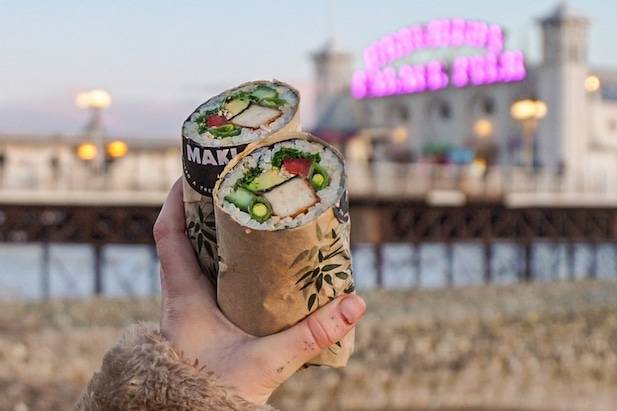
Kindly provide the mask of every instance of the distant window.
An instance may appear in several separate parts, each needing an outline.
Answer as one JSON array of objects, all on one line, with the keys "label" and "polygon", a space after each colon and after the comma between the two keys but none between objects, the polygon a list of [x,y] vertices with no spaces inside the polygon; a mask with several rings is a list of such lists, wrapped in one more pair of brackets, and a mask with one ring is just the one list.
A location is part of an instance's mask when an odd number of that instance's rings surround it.
[{"label": "distant window", "polygon": [[439,113],[441,118],[444,119],[450,119],[452,114],[451,112],[451,108],[448,102],[444,101],[442,101],[439,106]]},{"label": "distant window", "polygon": [[471,110],[471,114],[475,117],[490,117],[495,114],[496,110],[496,104],[495,100],[492,96],[481,94],[476,94],[470,101],[469,106]]},{"label": "distant window", "polygon": [[397,103],[391,104],[388,108],[388,117],[392,123],[405,123],[409,121],[411,116],[409,108],[403,103]]},{"label": "distant window", "polygon": [[434,120],[449,120],[452,116],[452,109],[450,105],[447,101],[443,100],[433,100],[428,107],[428,113],[430,118]]},{"label": "distant window", "polygon": [[398,107],[398,118],[403,121],[407,122],[410,118],[410,114],[409,109],[406,105],[402,105]]},{"label": "distant window", "polygon": [[483,113],[484,114],[489,115],[493,115],[495,112],[496,107],[495,106],[495,100],[491,97],[486,97],[486,98],[482,100],[481,106]]}]

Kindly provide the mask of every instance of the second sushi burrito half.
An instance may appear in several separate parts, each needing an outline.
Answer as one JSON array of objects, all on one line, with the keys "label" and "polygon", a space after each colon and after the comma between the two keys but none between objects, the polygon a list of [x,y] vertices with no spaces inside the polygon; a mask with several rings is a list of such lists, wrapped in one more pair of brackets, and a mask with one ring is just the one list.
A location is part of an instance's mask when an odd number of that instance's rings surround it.
[{"label": "second sushi burrito half", "polygon": [[[217,287],[217,300],[224,314],[244,331],[259,336],[275,333],[293,325],[320,307],[340,295],[354,291],[350,246],[350,227],[344,162],[338,151],[326,143],[307,133],[291,132],[276,134],[250,147],[227,165],[214,189],[214,201],[219,253],[219,269]],[[354,336],[353,331],[309,363],[337,367],[344,366],[353,350]]]},{"label": "second sushi burrito half", "polygon": [[184,198],[187,232],[192,242],[203,272],[215,283],[217,270],[217,249],[215,236],[216,226],[213,213],[212,192],[219,174],[229,162],[246,148],[248,144],[258,141],[276,132],[299,129],[298,111],[299,95],[297,91],[287,84],[275,80],[271,81],[256,81],[243,84],[211,98],[199,106],[185,121],[182,127],[182,138]]}]

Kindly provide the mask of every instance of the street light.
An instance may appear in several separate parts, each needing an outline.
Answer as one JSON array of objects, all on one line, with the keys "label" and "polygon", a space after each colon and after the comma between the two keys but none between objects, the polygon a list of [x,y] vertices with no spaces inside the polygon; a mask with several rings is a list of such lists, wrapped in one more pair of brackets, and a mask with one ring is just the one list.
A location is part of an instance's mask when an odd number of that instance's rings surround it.
[{"label": "street light", "polygon": [[90,118],[84,130],[85,140],[78,145],[76,151],[77,157],[82,160],[89,162],[97,175],[102,177],[110,163],[127,155],[128,149],[126,142],[119,140],[114,140],[105,145],[105,132],[102,120],[102,111],[110,106],[112,101],[111,96],[107,91],[100,89],[94,89],[87,91],[78,93],[75,99],[75,103],[80,108],[90,110]]},{"label": "street light", "polygon": [[401,126],[400,126],[393,128],[391,132],[391,137],[393,142],[399,144],[404,143],[408,138],[408,131],[405,127]]},{"label": "street light", "polygon": [[89,141],[81,143],[77,148],[76,153],[81,160],[88,161],[94,160],[97,156],[98,152],[97,146]]},{"label": "street light", "polygon": [[547,105],[543,101],[534,99],[523,99],[513,103],[510,110],[511,115],[514,120],[518,121],[521,127],[524,141],[523,162],[529,170],[533,170],[534,164],[534,143],[533,138],[536,133],[539,121],[547,115],[548,111]]},{"label": "street light", "polygon": [[93,162],[94,168],[98,173],[102,171],[105,163],[104,130],[101,117],[102,110],[108,108],[111,104],[111,96],[107,91],[100,89],[95,89],[78,93],[75,101],[77,106],[81,108],[90,110],[91,116],[85,128],[84,132],[87,140],[78,147],[77,152],[79,158]]},{"label": "street light", "polygon": [[584,82],[584,86],[587,92],[594,92],[599,90],[600,86],[601,85],[600,80],[597,76],[593,75],[589,75],[585,80]]},{"label": "street light", "polygon": [[118,159],[123,157],[127,154],[128,150],[128,146],[126,142],[119,140],[115,140],[108,143],[106,149],[107,155],[112,159]]},{"label": "street light", "polygon": [[483,139],[490,137],[493,133],[493,125],[490,120],[483,118],[479,118],[481,119],[476,120],[473,126],[473,131],[476,136]]},{"label": "street light", "polygon": [[97,109],[99,110],[107,108],[111,105],[111,98],[110,94],[106,91],[101,89],[95,89],[90,91],[82,92],[78,93],[76,97],[76,103],[79,108]]}]

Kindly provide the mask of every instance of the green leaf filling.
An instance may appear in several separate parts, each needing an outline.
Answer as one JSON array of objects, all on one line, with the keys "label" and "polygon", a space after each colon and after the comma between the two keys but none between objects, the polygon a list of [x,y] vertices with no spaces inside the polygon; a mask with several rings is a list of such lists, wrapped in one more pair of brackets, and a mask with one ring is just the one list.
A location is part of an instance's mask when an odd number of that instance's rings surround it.
[{"label": "green leaf filling", "polygon": [[243,177],[236,182],[235,187],[236,188],[240,186],[244,186],[252,182],[256,177],[262,173],[262,169],[257,166],[250,169],[245,173]]}]

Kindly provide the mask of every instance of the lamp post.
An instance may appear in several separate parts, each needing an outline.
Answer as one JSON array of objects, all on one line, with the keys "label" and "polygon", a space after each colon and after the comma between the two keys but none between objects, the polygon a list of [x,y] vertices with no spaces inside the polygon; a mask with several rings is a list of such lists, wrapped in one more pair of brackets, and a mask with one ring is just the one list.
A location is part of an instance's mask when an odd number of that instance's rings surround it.
[{"label": "lamp post", "polygon": [[83,160],[91,161],[96,172],[100,172],[103,168],[104,162],[104,130],[102,122],[102,111],[111,105],[111,96],[106,90],[96,89],[79,93],[76,98],[76,103],[78,107],[90,110],[91,116],[86,126],[84,131],[86,139],[77,149],[77,156]]},{"label": "lamp post", "polygon": [[127,144],[123,141],[119,140],[114,140],[105,145],[105,130],[102,121],[102,111],[111,105],[111,96],[107,91],[98,89],[88,91],[79,93],[76,98],[76,103],[78,107],[90,110],[91,116],[84,130],[85,140],[79,144],[76,151],[77,157],[92,164],[93,169],[97,176],[104,174],[108,163],[116,159],[123,157],[127,154],[128,148]]},{"label": "lamp post", "polygon": [[548,109],[546,105],[543,101],[535,99],[525,99],[513,102],[510,111],[512,118],[519,122],[522,131],[523,143],[523,160],[522,162],[529,171],[533,171],[534,167],[535,152],[534,147],[534,137],[536,133],[539,121],[547,115]]}]

